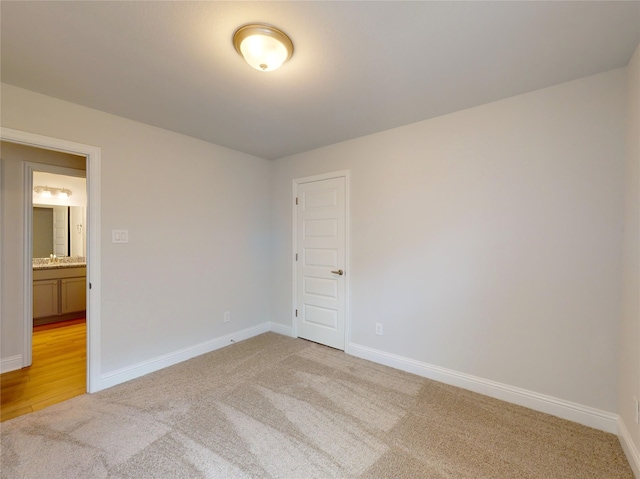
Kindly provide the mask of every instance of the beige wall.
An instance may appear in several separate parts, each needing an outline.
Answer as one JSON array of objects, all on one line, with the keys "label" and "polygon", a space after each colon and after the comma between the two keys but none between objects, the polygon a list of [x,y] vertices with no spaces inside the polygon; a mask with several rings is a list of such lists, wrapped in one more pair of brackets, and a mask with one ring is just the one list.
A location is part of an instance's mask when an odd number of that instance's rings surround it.
[{"label": "beige wall", "polygon": [[5,362],[22,364],[21,354],[22,342],[22,304],[21,300],[23,293],[22,272],[23,244],[22,240],[24,205],[24,197],[22,193],[22,167],[20,162],[1,159],[2,174],[1,179],[1,224],[2,232],[0,244],[0,258],[2,265],[0,272],[1,277],[0,314],[0,359],[3,363],[2,370],[6,369]]},{"label": "beige wall", "polygon": [[[624,68],[346,142],[275,161],[274,195],[273,319],[291,326],[291,267],[292,179],[342,169],[351,169],[351,315],[351,342],[364,347],[611,412],[617,411],[618,321],[620,312],[623,170],[626,80]],[[384,336],[375,335],[375,322],[384,324]]]},{"label": "beige wall", "polygon": [[[101,148],[101,288],[100,375],[106,374],[183,350],[207,341],[269,321],[270,299],[268,286],[270,279],[269,262],[271,225],[269,204],[271,171],[268,161],[188,137],[7,85],[2,83],[1,126]],[[13,354],[7,347],[20,341],[11,327],[18,319],[3,313],[3,341],[8,338],[2,354]],[[3,282],[3,305],[6,298],[20,298],[18,276]],[[112,229],[129,229],[129,244],[112,244]],[[223,323],[223,311],[231,311],[232,321]]]},{"label": "beige wall", "polygon": [[[620,352],[619,406],[618,411],[635,446],[637,455],[640,450],[640,427],[636,422],[634,396],[640,399],[640,46],[638,46],[628,67],[627,80],[628,89],[627,96],[627,133],[626,138],[624,230],[623,245],[623,292]],[[640,477],[640,463],[635,462],[636,474]],[[636,460],[640,460],[640,456],[636,456]]]},{"label": "beige wall", "polygon": [[5,141],[0,141],[0,154],[3,159],[12,161],[29,162],[75,169],[85,171],[86,169],[86,158],[81,156],[22,145]]}]

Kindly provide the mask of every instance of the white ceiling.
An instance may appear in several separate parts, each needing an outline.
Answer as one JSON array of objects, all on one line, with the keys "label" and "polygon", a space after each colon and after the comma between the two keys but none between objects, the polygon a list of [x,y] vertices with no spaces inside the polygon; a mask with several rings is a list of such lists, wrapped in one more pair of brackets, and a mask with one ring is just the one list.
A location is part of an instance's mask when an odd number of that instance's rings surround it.
[{"label": "white ceiling", "polygon": [[[489,102],[626,65],[640,40],[640,2],[523,2],[367,2],[133,2],[129,1],[33,2],[1,0],[1,78],[3,82],[188,135],[268,159],[278,158]],[[293,58],[278,71],[266,73],[251,69],[234,50],[232,36],[237,27],[250,22],[265,22],[279,27],[291,37],[295,50]]]}]

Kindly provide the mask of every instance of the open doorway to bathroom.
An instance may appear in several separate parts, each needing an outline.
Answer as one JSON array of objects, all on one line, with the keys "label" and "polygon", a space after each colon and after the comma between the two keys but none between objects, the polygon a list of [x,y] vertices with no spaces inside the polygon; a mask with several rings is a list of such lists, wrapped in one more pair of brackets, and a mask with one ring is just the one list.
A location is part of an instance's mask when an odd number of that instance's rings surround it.
[{"label": "open doorway to bathroom", "polygon": [[[5,215],[15,219],[22,218],[24,227],[9,231],[8,224],[3,224],[4,242],[3,259],[7,259],[6,249],[21,243],[23,253],[32,261],[5,265],[12,269],[21,268],[16,278],[25,278],[24,289],[30,299],[29,317],[24,317],[23,335],[29,334],[29,362],[19,369],[3,373],[0,377],[1,421],[43,408],[87,392],[87,275],[87,210],[86,157],[27,146],[2,142],[3,188],[8,192],[12,184],[18,187],[17,174],[22,171],[22,189],[26,191],[27,184],[31,193],[22,195],[22,203],[15,201],[13,207],[6,205]],[[2,336],[15,333],[15,328],[3,328]],[[31,279],[27,287],[26,277]],[[2,285],[6,289],[6,278]],[[30,181],[24,181],[26,174]]]},{"label": "open doorway to bathroom", "polygon": [[33,175],[32,223],[31,246],[33,265],[33,315],[34,326],[61,322],[70,319],[84,318],[86,314],[86,182],[84,171],[77,170],[73,175],[53,173],[50,167],[47,172],[39,171],[34,168]]}]

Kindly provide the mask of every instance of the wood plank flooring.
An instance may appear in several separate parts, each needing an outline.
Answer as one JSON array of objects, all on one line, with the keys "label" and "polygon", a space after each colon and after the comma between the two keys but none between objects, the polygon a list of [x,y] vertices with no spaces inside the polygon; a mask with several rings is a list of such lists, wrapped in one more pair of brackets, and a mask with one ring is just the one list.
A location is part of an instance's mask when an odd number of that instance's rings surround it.
[{"label": "wood plank flooring", "polygon": [[86,321],[81,319],[34,327],[32,366],[0,375],[0,422],[61,402],[86,392]]}]

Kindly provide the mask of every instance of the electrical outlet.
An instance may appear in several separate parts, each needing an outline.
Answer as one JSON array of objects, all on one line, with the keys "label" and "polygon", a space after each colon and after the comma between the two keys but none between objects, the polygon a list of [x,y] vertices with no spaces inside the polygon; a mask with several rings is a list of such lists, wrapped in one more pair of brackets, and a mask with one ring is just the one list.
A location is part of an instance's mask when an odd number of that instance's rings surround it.
[{"label": "electrical outlet", "polygon": [[635,422],[638,424],[640,424],[640,404],[638,398],[634,396],[633,399],[634,399],[635,411]]},{"label": "electrical outlet", "polygon": [[226,311],[225,313],[224,311],[224,322],[229,322],[231,319],[231,315],[230,311]]},{"label": "electrical outlet", "polygon": [[375,325],[375,329],[376,335],[383,335],[383,327],[382,323],[376,323]]}]

